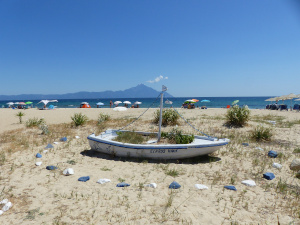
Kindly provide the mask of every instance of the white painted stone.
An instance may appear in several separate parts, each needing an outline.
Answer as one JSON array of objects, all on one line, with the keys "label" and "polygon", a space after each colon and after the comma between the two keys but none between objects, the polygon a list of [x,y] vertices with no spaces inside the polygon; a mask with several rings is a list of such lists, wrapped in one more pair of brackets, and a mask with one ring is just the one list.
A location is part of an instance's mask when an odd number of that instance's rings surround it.
[{"label": "white painted stone", "polygon": [[2,209],[3,212],[8,211],[12,206],[12,204],[13,203],[9,202],[5,204]]},{"label": "white painted stone", "polygon": [[76,140],[77,139],[81,138],[79,136],[75,136]]},{"label": "white painted stone", "polygon": [[256,185],[255,181],[251,180],[246,180],[242,181],[242,185],[243,184],[247,186],[252,186],[250,187],[255,186],[256,186]]},{"label": "white painted stone", "polygon": [[44,150],[43,153],[47,153],[48,151],[49,150]]},{"label": "white painted stone", "polygon": [[60,143],[58,142],[52,142],[57,145]]},{"label": "white painted stone", "polygon": [[271,165],[275,168],[280,169],[282,168],[282,165],[278,163],[274,163]]},{"label": "white painted stone", "polygon": [[3,199],[0,203],[1,204],[5,204],[9,202],[8,199]]},{"label": "white painted stone", "polygon": [[157,184],[155,183],[152,183],[144,185],[146,187],[157,188]]},{"label": "white painted stone", "polygon": [[200,190],[204,190],[209,188],[205,185],[201,184],[195,184],[195,188]]},{"label": "white painted stone", "polygon": [[1,211],[0,209],[0,215],[4,214],[3,213],[2,209]]},{"label": "white painted stone", "polygon": [[107,183],[112,181],[110,179],[102,178],[104,179],[99,179],[97,182],[97,183],[102,184]]},{"label": "white painted stone", "polygon": [[263,151],[265,150],[259,147],[254,148],[261,151]]},{"label": "white painted stone", "polygon": [[39,166],[43,163],[41,162],[36,162],[35,165],[37,166]]},{"label": "white painted stone", "polygon": [[72,175],[74,174],[74,170],[71,168],[67,168],[69,169],[65,169],[63,172],[63,174],[67,176]]}]

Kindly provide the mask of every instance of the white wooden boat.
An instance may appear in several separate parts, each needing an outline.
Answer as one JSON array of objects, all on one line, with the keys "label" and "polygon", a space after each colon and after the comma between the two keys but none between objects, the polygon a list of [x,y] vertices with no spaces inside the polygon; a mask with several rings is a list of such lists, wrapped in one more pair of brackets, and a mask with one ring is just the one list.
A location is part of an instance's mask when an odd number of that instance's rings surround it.
[{"label": "white wooden boat", "polygon": [[[157,144],[157,140],[151,140],[146,143],[148,144],[134,144],[118,142],[113,139],[117,137],[117,130],[107,130],[98,136],[92,134],[87,137],[92,150],[121,157],[149,158],[154,159],[181,159],[194,157],[198,156],[205,155],[215,152],[223,146],[229,144],[229,139],[220,139],[201,136],[196,136],[193,142],[189,144]],[[136,132],[140,134],[145,135],[155,134],[156,133],[142,132]],[[123,132],[128,132],[126,131],[120,131]]]},{"label": "white wooden boat", "polygon": [[[140,134],[145,135],[157,136],[157,139],[148,141],[146,144],[138,144],[124,143],[113,140],[118,136],[117,132],[127,132],[129,131],[117,130],[107,130],[99,135],[92,134],[87,137],[92,150],[120,157],[150,158],[151,159],[181,159],[194,157],[198,156],[205,155],[212,153],[218,150],[223,146],[228,144],[230,140],[225,138],[226,139],[220,139],[212,137],[198,136],[193,136],[195,137],[193,142],[188,144],[160,144],[159,141],[161,137],[162,106],[163,104],[163,93],[162,91],[161,95],[159,129],[158,133],[142,132],[135,132]],[[163,91],[165,91],[166,89],[163,85]]]}]

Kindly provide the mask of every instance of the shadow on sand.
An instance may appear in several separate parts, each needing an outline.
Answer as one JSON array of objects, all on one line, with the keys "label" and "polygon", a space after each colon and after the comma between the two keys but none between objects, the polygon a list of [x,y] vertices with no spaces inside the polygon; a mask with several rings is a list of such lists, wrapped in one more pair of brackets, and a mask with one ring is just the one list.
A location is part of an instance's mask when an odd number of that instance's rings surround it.
[{"label": "shadow on sand", "polygon": [[173,160],[175,159],[165,160],[167,159],[161,160],[154,159],[140,158],[135,158],[121,157],[117,157],[113,155],[101,153],[93,150],[85,150],[80,153],[80,154],[84,156],[103,159],[108,160],[123,162],[148,163],[162,163],[166,164],[170,163],[183,164],[202,164],[216,162],[221,160],[221,158],[213,156],[205,155],[206,156],[201,156],[185,159]]}]

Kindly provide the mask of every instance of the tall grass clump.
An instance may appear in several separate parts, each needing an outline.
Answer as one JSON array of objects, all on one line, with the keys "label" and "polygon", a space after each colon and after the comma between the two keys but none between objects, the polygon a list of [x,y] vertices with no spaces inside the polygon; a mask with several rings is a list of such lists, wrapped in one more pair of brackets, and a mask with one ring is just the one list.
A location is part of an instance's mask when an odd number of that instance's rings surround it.
[{"label": "tall grass clump", "polygon": [[188,144],[194,141],[194,135],[186,135],[182,134],[182,131],[178,129],[174,128],[169,133],[163,132],[162,131],[161,136],[162,138],[166,138],[168,139],[170,143],[181,144]]},{"label": "tall grass clump", "polygon": [[[163,109],[162,114],[162,125],[165,126],[170,125],[174,125],[178,124],[179,115],[174,111],[176,110],[170,109]],[[154,118],[153,122],[157,124],[159,121],[160,110],[157,110],[154,114]]]},{"label": "tall grass clump", "polygon": [[73,122],[76,127],[78,126],[82,126],[83,125],[88,121],[88,117],[87,116],[82,114],[83,113],[75,113],[71,118]]},{"label": "tall grass clump", "polygon": [[26,127],[39,127],[41,125],[46,123],[44,119],[43,118],[39,119],[34,117],[35,118],[31,118],[26,121]]},{"label": "tall grass clump", "polygon": [[259,142],[262,141],[270,141],[272,136],[273,136],[273,133],[271,128],[265,127],[261,125],[260,125],[255,128],[255,129],[251,131],[250,137],[254,140]]},{"label": "tall grass clump", "polygon": [[22,122],[22,117],[26,115],[22,112],[19,112],[15,115],[20,118],[19,119],[20,125]]},{"label": "tall grass clump", "polygon": [[109,115],[100,113],[98,117],[98,124],[102,124],[100,123],[110,120],[110,116]]},{"label": "tall grass clump", "polygon": [[234,105],[233,107],[228,109],[226,116],[226,125],[229,126],[238,127],[242,127],[247,124],[247,123],[250,118],[250,111],[248,107],[249,106],[239,107],[238,105]]},{"label": "tall grass clump", "polygon": [[113,140],[120,142],[125,143],[140,144],[144,142],[145,141],[145,137],[140,134],[133,132],[129,132],[129,131],[127,132],[117,132],[118,136]]}]

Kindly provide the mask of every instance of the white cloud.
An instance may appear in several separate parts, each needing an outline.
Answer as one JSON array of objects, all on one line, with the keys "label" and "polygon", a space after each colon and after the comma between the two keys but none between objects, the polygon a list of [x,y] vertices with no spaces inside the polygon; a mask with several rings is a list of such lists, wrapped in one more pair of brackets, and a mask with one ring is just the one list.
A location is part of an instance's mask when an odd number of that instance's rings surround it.
[{"label": "white cloud", "polygon": [[164,79],[168,79],[168,77],[164,77],[161,75],[157,77],[153,80],[146,81],[150,83],[155,83],[159,82],[159,81]]}]

